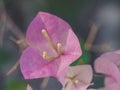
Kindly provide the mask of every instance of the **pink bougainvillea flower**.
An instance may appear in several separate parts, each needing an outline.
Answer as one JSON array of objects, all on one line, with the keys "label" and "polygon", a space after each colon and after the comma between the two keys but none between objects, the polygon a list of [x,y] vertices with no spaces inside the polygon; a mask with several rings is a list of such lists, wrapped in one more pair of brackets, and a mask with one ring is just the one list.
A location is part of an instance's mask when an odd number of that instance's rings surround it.
[{"label": "pink bougainvillea flower", "polygon": [[97,90],[120,90],[120,51],[115,51],[117,52],[109,52],[102,55],[98,58],[96,59],[95,64],[95,71],[99,73],[101,73],[105,75],[105,83],[104,81],[105,87]]},{"label": "pink bougainvillea flower", "polygon": [[67,69],[65,70],[68,72],[61,74],[63,75],[59,75],[58,78],[58,80],[62,83],[63,87],[63,89],[61,90],[89,90],[86,88],[89,88],[87,87],[91,85],[90,81],[91,82],[93,74],[92,69],[90,65],[80,65],[78,66],[74,66],[70,67]]},{"label": "pink bougainvillea flower", "polygon": [[29,46],[28,48],[24,50],[20,59],[20,64],[21,70],[25,79],[29,79],[45,77],[50,76],[57,76],[63,69],[67,67],[73,62],[80,57],[82,53],[81,50],[80,46],[79,41],[68,23],[58,17],[45,12],[39,12],[37,15],[30,24],[27,30],[26,39],[27,42]]}]

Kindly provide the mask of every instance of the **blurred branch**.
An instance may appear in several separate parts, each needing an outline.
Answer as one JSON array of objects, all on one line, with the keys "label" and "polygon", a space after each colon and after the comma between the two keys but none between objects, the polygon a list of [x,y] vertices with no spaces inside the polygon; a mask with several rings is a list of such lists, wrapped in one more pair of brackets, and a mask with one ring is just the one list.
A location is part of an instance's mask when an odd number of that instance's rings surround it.
[{"label": "blurred branch", "polygon": [[28,44],[26,43],[25,39],[16,40],[15,38],[11,36],[11,37],[8,38],[19,46],[21,53],[26,47],[27,49]]},{"label": "blurred branch", "polygon": [[14,72],[17,68],[19,66],[20,60],[19,60],[14,64],[16,65],[13,65],[11,69],[8,71],[6,75],[8,76]]},{"label": "blurred branch", "polygon": [[1,23],[0,27],[1,25],[0,30],[0,46],[2,44],[5,30],[8,29],[20,40],[20,39],[24,39],[24,35],[14,22],[12,20],[7,13],[2,0],[0,0],[0,25]]},{"label": "blurred branch", "polygon": [[98,31],[98,29],[97,25],[93,23],[90,30],[88,37],[85,44],[85,48],[88,50],[91,50],[93,42],[95,38]]},{"label": "blurred branch", "polygon": [[[3,39],[4,31],[6,26],[5,22],[6,24],[6,17],[3,15],[1,15],[0,20],[1,18],[0,28],[1,26],[0,33],[0,47],[1,47],[3,43]],[[3,22],[2,23],[2,21],[3,21]]]},{"label": "blurred branch", "polygon": [[[25,48],[27,47],[27,45],[24,38],[24,35],[14,22],[12,20],[9,15],[8,15],[4,6],[4,4],[2,0],[0,0],[0,27],[1,25],[0,30],[0,45],[1,47],[3,42],[4,32],[7,30],[5,29],[9,30],[16,36],[17,40],[16,41],[13,37],[12,40],[13,41],[20,47],[21,51]],[[14,72],[17,68],[19,64],[19,59],[14,66],[13,64],[13,67],[8,71],[7,75],[9,75]]]},{"label": "blurred branch", "polygon": [[97,45],[93,45],[93,41],[95,40],[96,35],[98,31],[98,29],[97,25],[93,23],[90,30],[88,37],[85,44],[85,48],[88,50],[90,50],[94,52],[104,52],[110,50],[111,50],[111,46],[107,44]]},{"label": "blurred branch", "polygon": [[44,78],[41,84],[41,89],[44,89],[47,85],[50,78],[49,77],[45,77],[47,78]]},{"label": "blurred branch", "polygon": [[[14,22],[13,24],[13,22],[9,16],[7,16],[7,21],[6,25],[10,30],[10,32],[11,30],[13,34],[19,39],[24,39],[24,35],[21,31],[15,24]],[[5,13],[5,15],[6,15],[6,14]]]},{"label": "blurred branch", "polygon": [[111,50],[111,46],[108,44],[103,44],[101,45],[93,45],[91,49],[91,51],[98,52],[103,52]]},{"label": "blurred branch", "polygon": [[[22,52],[25,48],[27,48],[28,45],[27,44],[24,39],[17,40],[12,37],[10,37],[10,41],[11,40],[16,43],[19,47]],[[12,67],[8,72],[6,75],[8,76],[14,72],[17,68],[19,66],[20,60],[18,60]]]}]

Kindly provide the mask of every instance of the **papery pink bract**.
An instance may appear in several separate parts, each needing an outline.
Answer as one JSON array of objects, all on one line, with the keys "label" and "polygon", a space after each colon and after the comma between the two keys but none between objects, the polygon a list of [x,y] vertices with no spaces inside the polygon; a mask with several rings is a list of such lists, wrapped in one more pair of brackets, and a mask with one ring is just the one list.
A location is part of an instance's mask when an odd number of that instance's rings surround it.
[{"label": "papery pink bract", "polygon": [[120,90],[120,71],[119,67],[120,63],[120,52],[118,51],[116,52],[109,52],[104,54],[98,58],[96,59],[95,64],[95,71],[99,73],[101,73],[105,75],[105,83],[104,81],[105,87],[97,90]]},{"label": "papery pink bract", "polygon": [[[26,40],[29,46],[28,48],[24,50],[20,59],[20,64],[21,70],[25,79],[42,78],[40,77],[54,76],[56,77],[61,71],[67,67],[73,62],[80,57],[82,53],[81,50],[80,46],[79,41],[74,33],[68,23],[58,17],[45,12],[39,12],[35,18],[33,20],[27,29]],[[43,29],[45,30],[49,37],[49,38],[54,45],[53,46],[55,47],[50,47],[52,46],[45,37],[42,33]],[[59,42],[62,46],[61,51],[63,53],[59,54],[55,51],[58,44]],[[52,60],[46,60],[42,57],[42,53],[45,51],[47,54],[47,58],[52,57]]]},{"label": "papery pink bract", "polygon": [[67,73],[62,73],[62,74],[58,76],[58,80],[62,83],[63,87],[63,89],[61,90],[87,90],[88,86],[92,85],[91,84],[93,74],[92,69],[90,65],[81,65],[77,66],[72,66],[67,69],[66,68]]}]

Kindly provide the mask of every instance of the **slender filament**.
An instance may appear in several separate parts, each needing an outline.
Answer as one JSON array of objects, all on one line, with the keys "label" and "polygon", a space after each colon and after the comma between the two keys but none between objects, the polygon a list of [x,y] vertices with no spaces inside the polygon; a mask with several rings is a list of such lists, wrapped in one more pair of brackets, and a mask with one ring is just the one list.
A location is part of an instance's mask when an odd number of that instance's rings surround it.
[{"label": "slender filament", "polygon": [[62,47],[62,44],[61,43],[57,43],[57,51],[59,55],[62,53],[62,49],[61,51]]},{"label": "slender filament", "polygon": [[[42,28],[41,32],[44,37],[48,42],[48,43],[52,49],[53,48],[57,53],[59,57],[60,56],[62,52],[62,44],[61,43],[57,43],[57,45],[55,45],[52,41],[52,40],[47,32],[47,30],[43,29]],[[42,54],[43,59],[48,60],[49,60],[49,61],[54,59],[56,57],[52,56],[52,57],[47,55],[47,52],[45,51],[43,51]]]},{"label": "slender filament", "polygon": [[44,29],[41,30],[43,36],[45,37],[50,45],[53,49],[56,49],[54,44],[48,34],[46,30]]}]

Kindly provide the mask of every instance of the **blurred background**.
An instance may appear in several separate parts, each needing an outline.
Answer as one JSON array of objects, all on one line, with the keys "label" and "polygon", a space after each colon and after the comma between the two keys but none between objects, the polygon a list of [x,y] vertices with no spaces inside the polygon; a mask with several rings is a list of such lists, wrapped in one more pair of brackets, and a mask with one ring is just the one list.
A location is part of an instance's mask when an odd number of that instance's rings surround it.
[{"label": "blurred background", "polygon": [[[22,50],[25,46],[24,40],[22,43],[21,39],[22,40],[23,40],[28,26],[31,21],[39,11],[43,11],[51,13],[62,18],[68,22],[71,26],[76,34],[80,40],[81,46],[82,46],[83,54],[81,58],[79,59],[77,63],[81,64],[85,64],[89,63],[92,65],[95,58],[99,56],[101,54],[108,51],[118,50],[120,48],[120,44],[119,40],[120,36],[120,0],[0,0],[0,90],[26,90],[26,86],[28,82],[34,89],[35,90],[42,90],[38,88],[40,88],[40,84],[42,83],[42,79],[30,80],[24,80],[24,79],[20,71],[19,66],[18,67],[15,71],[7,75],[8,72],[17,61],[17,65],[18,65],[18,61],[22,52]],[[55,78],[51,77],[47,85],[44,89],[45,90],[61,90],[61,85]]]}]

